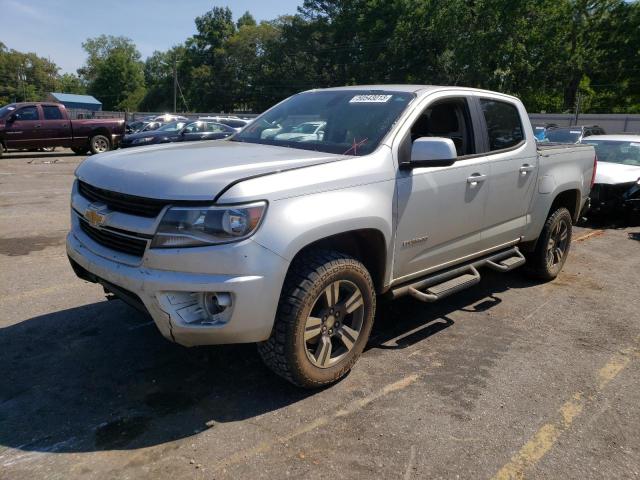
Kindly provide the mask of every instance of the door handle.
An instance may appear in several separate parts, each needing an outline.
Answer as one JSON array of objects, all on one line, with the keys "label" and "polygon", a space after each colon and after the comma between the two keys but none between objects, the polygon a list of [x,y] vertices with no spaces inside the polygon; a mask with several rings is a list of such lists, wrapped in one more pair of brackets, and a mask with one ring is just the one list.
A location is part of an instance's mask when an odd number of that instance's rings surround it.
[{"label": "door handle", "polygon": [[520,167],[519,171],[524,175],[528,174],[527,173],[532,171],[536,169],[535,168],[533,165],[528,164],[524,164]]},{"label": "door handle", "polygon": [[33,127],[36,128],[41,128],[41,124],[37,124]]},{"label": "door handle", "polygon": [[484,182],[482,181],[486,180],[487,176],[483,174],[474,174],[467,178],[467,183],[473,186],[477,185],[480,182]]}]

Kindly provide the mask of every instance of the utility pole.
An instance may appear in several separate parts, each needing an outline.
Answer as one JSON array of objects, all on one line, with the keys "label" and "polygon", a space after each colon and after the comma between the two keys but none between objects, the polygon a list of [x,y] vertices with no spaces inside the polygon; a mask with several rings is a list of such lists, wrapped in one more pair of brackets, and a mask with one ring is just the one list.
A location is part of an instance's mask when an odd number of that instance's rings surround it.
[{"label": "utility pole", "polygon": [[576,105],[574,121],[574,125],[578,125],[581,103],[581,94],[580,90],[578,90],[576,100]]},{"label": "utility pole", "polygon": [[173,113],[177,113],[177,62],[174,58],[173,69]]}]

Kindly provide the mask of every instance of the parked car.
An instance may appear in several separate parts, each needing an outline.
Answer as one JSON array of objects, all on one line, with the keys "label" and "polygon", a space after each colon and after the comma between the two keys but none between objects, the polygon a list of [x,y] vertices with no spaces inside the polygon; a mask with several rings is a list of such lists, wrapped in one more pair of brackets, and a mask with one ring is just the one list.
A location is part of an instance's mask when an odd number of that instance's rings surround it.
[{"label": "parked car", "polygon": [[546,131],[554,128],[558,128],[557,124],[553,123],[549,123],[542,125],[533,125],[534,135],[537,141],[548,141],[546,137]]},{"label": "parked car", "polygon": [[591,216],[626,216],[640,211],[640,135],[624,135],[597,135],[583,139],[581,143],[594,146],[599,161],[594,185],[591,192]]},{"label": "parked car", "polygon": [[[205,144],[168,145],[90,157],[78,167],[71,197],[72,227],[67,239],[67,253],[78,277],[102,284],[107,291],[147,312],[167,339],[188,346],[211,344],[255,342],[266,365],[299,387],[318,387],[337,381],[351,369],[369,340],[378,296],[394,298],[409,294],[418,301],[434,302],[480,281],[480,266],[506,272],[527,263],[532,274],[546,281],[557,277],[570,249],[572,227],[588,197],[595,167],[594,147],[587,145],[537,145],[525,108],[515,97],[477,89],[405,85],[331,88],[296,94],[262,114],[255,122],[229,139]],[[326,123],[323,137],[314,140],[262,138],[263,129],[293,123],[292,114]]]},{"label": "parked car", "polygon": [[217,116],[213,117],[207,116],[205,117],[200,117],[199,120],[205,120],[212,121],[224,124],[231,127],[236,131],[239,131],[247,125],[251,123],[251,120],[241,119],[237,117],[223,117]]},{"label": "parked car", "polygon": [[184,116],[173,114],[166,113],[161,115],[151,116],[150,121],[154,121],[163,123],[171,123],[176,121],[180,121],[187,122],[191,120]]},{"label": "parked car", "polygon": [[326,122],[305,122],[291,129],[289,132],[276,134],[273,138],[277,140],[314,141],[321,141],[323,137]]},{"label": "parked car", "polygon": [[54,147],[68,147],[78,154],[84,154],[89,150],[93,153],[102,153],[117,147],[125,131],[124,120],[116,119],[97,119],[71,120],[63,104],[43,102],[27,102],[10,104],[0,108],[0,156],[4,149],[38,149]]},{"label": "parked car", "polygon": [[549,128],[545,130],[545,137],[549,142],[573,144],[578,143],[585,138],[594,135],[603,135],[606,133],[603,128],[596,125],[591,126],[583,126],[565,127]]},{"label": "parked car", "polygon": [[208,140],[215,140],[227,137],[235,133],[235,130],[225,125],[214,122],[199,121],[187,123],[183,121],[179,121],[166,124],[153,131],[144,131],[134,134],[125,136],[121,143],[121,148],[174,142]]},{"label": "parked car", "polygon": [[141,120],[137,120],[139,121],[135,121],[127,123],[126,124],[126,134],[130,134],[135,133],[142,130],[146,124],[147,123]]}]

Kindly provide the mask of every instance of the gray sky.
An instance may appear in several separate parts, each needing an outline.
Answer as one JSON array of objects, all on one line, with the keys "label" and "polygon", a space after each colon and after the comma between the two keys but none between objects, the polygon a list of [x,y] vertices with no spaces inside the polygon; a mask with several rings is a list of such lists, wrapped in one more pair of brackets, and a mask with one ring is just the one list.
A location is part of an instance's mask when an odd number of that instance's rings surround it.
[{"label": "gray sky", "polygon": [[204,13],[214,6],[230,6],[235,20],[248,9],[258,21],[273,19],[280,15],[294,13],[303,0],[286,0],[270,1],[248,0],[219,1],[203,0],[112,0],[106,3],[93,0],[0,0],[0,40],[10,48],[25,52],[29,51],[51,59],[61,68],[61,72],[74,72],[85,62],[85,54],[80,45],[85,39],[103,34],[126,36],[134,40],[144,59],[155,50],[164,50],[183,41],[195,32],[194,18]]}]

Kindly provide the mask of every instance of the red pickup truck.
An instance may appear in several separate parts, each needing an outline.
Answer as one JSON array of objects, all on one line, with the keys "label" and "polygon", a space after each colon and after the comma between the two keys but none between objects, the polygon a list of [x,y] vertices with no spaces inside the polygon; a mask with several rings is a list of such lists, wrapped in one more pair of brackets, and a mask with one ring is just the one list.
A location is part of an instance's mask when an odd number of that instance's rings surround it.
[{"label": "red pickup truck", "polygon": [[0,109],[0,157],[4,151],[11,149],[38,149],[48,147],[69,147],[77,154],[84,154],[90,151],[94,153],[101,153],[117,147],[125,131],[125,121],[118,119],[99,119],[71,120],[63,104],[41,102],[10,103]]}]

